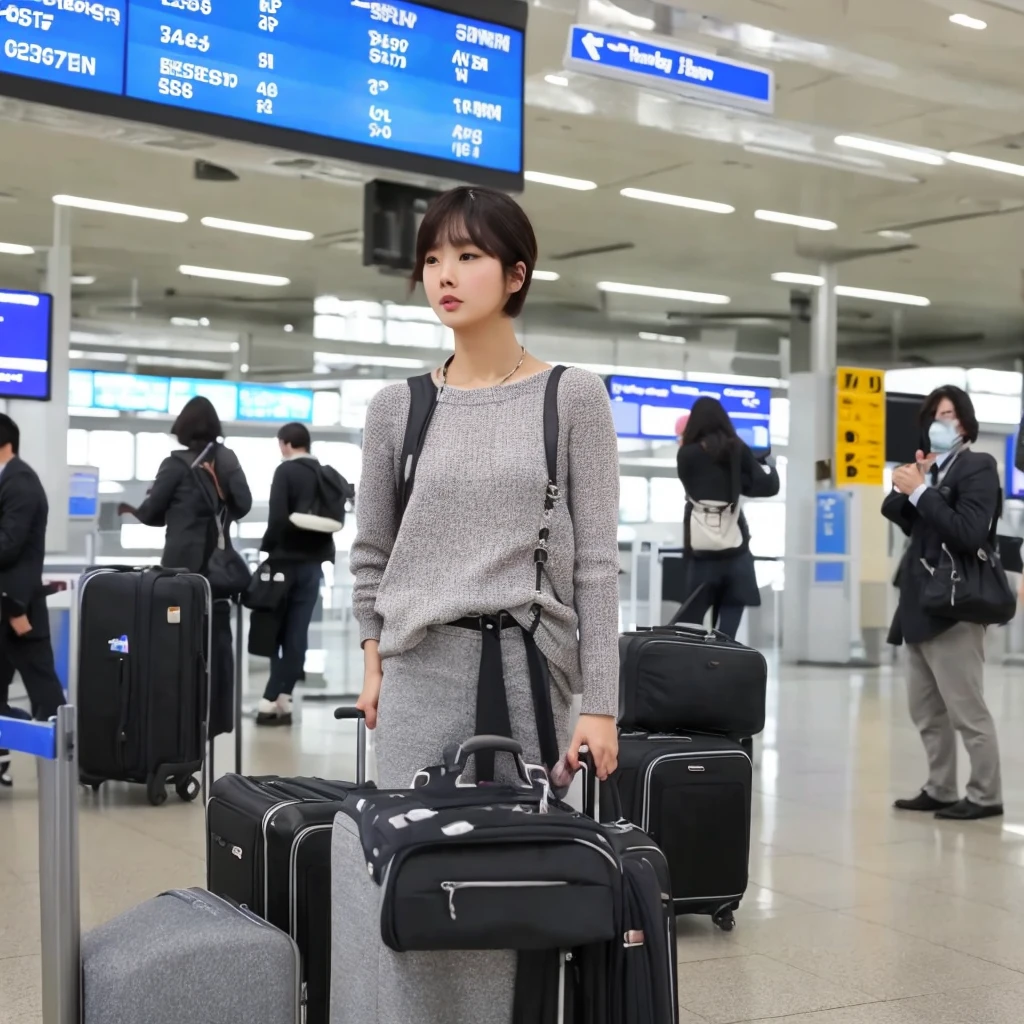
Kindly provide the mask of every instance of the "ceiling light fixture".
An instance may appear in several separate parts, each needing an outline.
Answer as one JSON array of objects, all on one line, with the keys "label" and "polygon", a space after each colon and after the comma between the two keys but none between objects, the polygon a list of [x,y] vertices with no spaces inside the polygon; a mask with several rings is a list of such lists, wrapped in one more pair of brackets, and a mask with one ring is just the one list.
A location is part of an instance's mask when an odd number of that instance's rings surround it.
[{"label": "ceiling light fixture", "polygon": [[825,231],[837,230],[838,225],[834,222],[827,220],[802,216],[767,210],[756,210],[754,215],[756,219],[769,222],[791,225],[812,230]]},{"label": "ceiling light fixture", "polygon": [[778,283],[796,284],[798,285],[821,286],[824,282],[824,278],[818,275],[789,272],[779,272],[771,274],[771,279]]},{"label": "ceiling light fixture", "polygon": [[912,233],[893,229],[883,229],[876,232],[878,236],[890,240],[908,240],[912,238]]},{"label": "ceiling light fixture", "polygon": [[188,222],[189,216],[185,213],[161,209],[67,195],[56,195],[51,199],[55,205],[167,222],[178,223]]},{"label": "ceiling light fixture", "polygon": [[935,166],[941,166],[946,162],[943,156],[930,150],[907,146],[849,135],[839,135],[833,140],[837,145]]},{"label": "ceiling light fixture", "polygon": [[547,83],[555,86],[566,87],[569,85],[569,79],[563,75],[553,74],[547,74],[544,79]]},{"label": "ceiling light fixture", "polygon": [[923,296],[879,290],[840,285],[835,288],[835,295],[848,298],[856,298],[922,307],[931,306],[931,300]]},{"label": "ceiling light fixture", "polygon": [[961,27],[976,30],[985,30],[988,24],[983,20],[961,13],[956,13],[949,16],[949,21]]},{"label": "ceiling light fixture", "polygon": [[283,328],[285,333],[294,333],[294,325],[290,324],[285,324]]},{"label": "ceiling light fixture", "polygon": [[177,269],[185,276],[275,287],[284,287],[291,283],[287,277],[186,265],[182,265]]},{"label": "ceiling light fixture", "polygon": [[596,284],[599,290],[606,293],[666,299],[689,302],[719,305],[725,305],[731,302],[730,297],[718,294],[697,292],[685,290],[615,282],[603,281]]},{"label": "ceiling light fixture", "polygon": [[526,181],[533,183],[559,187],[577,191],[590,191],[598,188],[597,182],[541,172],[526,171],[524,176]]},{"label": "ceiling light fixture", "polygon": [[640,340],[645,341],[662,343],[685,344],[687,339],[682,336],[640,331],[638,335]]},{"label": "ceiling light fixture", "polygon": [[73,275],[71,278],[71,284],[74,286],[87,286],[95,284],[97,279],[95,275]]},{"label": "ceiling light fixture", "polygon": [[735,207],[728,204],[647,190],[634,188],[623,188],[620,193],[623,197],[667,205],[686,208],[719,214],[730,214],[735,212]]},{"label": "ceiling light fixture", "polygon": [[532,276],[534,280],[549,282],[554,282],[559,280],[561,275],[557,272],[541,270],[535,270]]},{"label": "ceiling light fixture", "polygon": [[1005,161],[958,152],[949,152],[947,156],[948,161],[992,171],[1020,176],[1024,176],[1024,165]]},{"label": "ceiling light fixture", "polygon": [[202,217],[201,222],[204,226],[222,230],[292,241],[311,241],[315,236],[313,232],[302,230],[275,227],[214,217]]},{"label": "ceiling light fixture", "polygon": [[35,251],[34,247],[13,243],[6,243],[0,242],[0,253],[12,255],[32,255]]}]

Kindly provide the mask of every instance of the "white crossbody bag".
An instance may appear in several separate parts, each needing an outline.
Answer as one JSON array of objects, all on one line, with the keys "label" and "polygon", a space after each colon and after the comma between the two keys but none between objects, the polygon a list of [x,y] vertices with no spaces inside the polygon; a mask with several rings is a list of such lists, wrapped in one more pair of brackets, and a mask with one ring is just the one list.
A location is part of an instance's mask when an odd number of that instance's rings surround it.
[{"label": "white crossbody bag", "polygon": [[744,541],[741,526],[741,481],[740,477],[741,453],[738,447],[733,451],[730,463],[732,482],[731,491],[732,501],[699,500],[688,498],[686,521],[689,548],[695,552],[722,552],[742,548]]}]

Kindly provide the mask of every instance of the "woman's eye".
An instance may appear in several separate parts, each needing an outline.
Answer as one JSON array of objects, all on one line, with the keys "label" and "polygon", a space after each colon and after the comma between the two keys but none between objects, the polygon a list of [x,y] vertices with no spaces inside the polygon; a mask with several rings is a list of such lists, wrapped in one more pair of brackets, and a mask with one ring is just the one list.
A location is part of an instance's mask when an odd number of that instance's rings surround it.
[{"label": "woman's eye", "polygon": [[433,265],[438,262],[436,257],[432,256],[428,256],[425,261],[425,265]]},{"label": "woman's eye", "polygon": [[469,260],[473,260],[477,258],[477,255],[474,253],[462,253],[460,256],[460,260],[464,261]]}]

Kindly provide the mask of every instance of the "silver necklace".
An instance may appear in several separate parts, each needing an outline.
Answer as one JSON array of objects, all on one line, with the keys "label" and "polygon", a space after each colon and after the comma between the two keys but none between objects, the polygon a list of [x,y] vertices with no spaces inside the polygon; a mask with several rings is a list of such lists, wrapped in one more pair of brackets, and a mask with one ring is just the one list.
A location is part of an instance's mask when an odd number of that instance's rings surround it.
[{"label": "silver necklace", "polygon": [[[525,360],[527,353],[525,346],[521,346],[521,355],[519,360],[515,367],[496,384],[491,386],[500,387],[509,381],[521,368]],[[455,357],[453,354],[444,364],[441,372],[442,390],[447,386],[448,371]]]}]

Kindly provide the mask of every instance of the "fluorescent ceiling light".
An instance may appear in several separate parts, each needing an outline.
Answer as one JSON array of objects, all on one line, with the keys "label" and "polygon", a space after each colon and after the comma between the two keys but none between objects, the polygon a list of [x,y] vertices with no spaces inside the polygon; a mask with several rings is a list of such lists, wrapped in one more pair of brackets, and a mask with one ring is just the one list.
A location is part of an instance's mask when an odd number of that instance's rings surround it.
[{"label": "fluorescent ceiling light", "polygon": [[35,250],[32,246],[0,242],[0,253],[12,255],[30,255],[34,254]]},{"label": "fluorescent ceiling light", "polygon": [[[192,318],[176,316],[169,318],[172,326],[193,328],[204,327],[208,327],[210,323],[209,319],[205,317],[199,318]],[[232,344],[232,350],[237,351],[237,343]]]},{"label": "fluorescent ceiling light", "polygon": [[686,338],[681,336],[649,332],[639,332],[639,340],[663,343],[686,344]]},{"label": "fluorescent ceiling light", "polygon": [[884,229],[877,232],[878,236],[886,239],[895,240],[908,240],[912,238],[912,233],[900,230]]},{"label": "fluorescent ceiling light", "polygon": [[284,332],[289,333],[294,333],[294,325],[290,324],[285,324],[283,328]]},{"label": "fluorescent ceiling light", "polygon": [[55,195],[52,200],[55,205],[154,220],[177,223],[185,223],[189,218],[186,213],[108,201],[65,195]]},{"label": "fluorescent ceiling light", "polygon": [[951,152],[947,154],[947,159],[952,162],[977,167],[983,169],[1020,176],[1024,176],[1024,165],[1020,164],[957,152]]},{"label": "fluorescent ceiling light", "polygon": [[844,135],[839,135],[834,140],[837,145],[880,154],[906,160],[937,166],[942,166],[945,162],[943,157],[937,153],[924,149],[854,136]]},{"label": "fluorescent ceiling light", "polygon": [[821,286],[824,282],[824,278],[818,275],[788,272],[778,272],[771,275],[772,280],[779,283],[796,284],[815,286]]},{"label": "fluorescent ceiling light", "polygon": [[567,87],[569,84],[569,79],[563,75],[551,74],[546,75],[544,80],[549,84],[562,87]]},{"label": "fluorescent ceiling light", "polygon": [[429,365],[427,361],[414,358],[365,354],[354,354],[314,352],[314,363],[320,363],[332,369],[336,368],[362,365],[404,369],[422,369]]},{"label": "fluorescent ceiling light", "polygon": [[949,16],[950,22],[959,26],[976,30],[983,30],[987,28],[987,23],[980,19],[961,13],[956,13]]},{"label": "fluorescent ceiling light", "polygon": [[71,278],[72,285],[79,286],[87,286],[95,284],[97,279],[95,275],[73,275]]},{"label": "fluorescent ceiling light", "polygon": [[932,302],[926,297],[909,294],[840,285],[835,288],[836,295],[843,297],[864,299],[923,307],[930,306]]},{"label": "fluorescent ceiling light", "polygon": [[828,231],[836,230],[838,225],[831,221],[767,210],[757,210],[754,215],[756,219],[771,222],[806,228],[811,230]]},{"label": "fluorescent ceiling light", "polygon": [[620,194],[627,198],[698,210],[711,213],[728,214],[735,212],[735,207],[727,204],[705,200],[641,189],[631,188],[623,188]]},{"label": "fluorescent ceiling light", "polygon": [[313,232],[302,230],[276,227],[252,223],[230,220],[214,217],[203,217],[200,222],[207,227],[241,233],[294,241],[310,241],[316,236]]},{"label": "fluorescent ceiling light", "polygon": [[579,191],[588,191],[597,189],[598,185],[593,181],[568,177],[541,172],[527,171],[524,176],[526,181]]},{"label": "fluorescent ceiling light", "polygon": [[181,265],[178,269],[182,275],[193,277],[228,281],[275,287],[283,287],[291,283],[287,277],[186,265]]},{"label": "fluorescent ceiling light", "polygon": [[558,281],[560,278],[560,274],[552,271],[535,270],[532,276],[535,280],[551,282]]},{"label": "fluorescent ceiling light", "polygon": [[600,291],[614,294],[631,295],[699,303],[722,305],[729,304],[731,300],[728,296],[718,294],[697,292],[692,291],[615,282],[603,281],[596,285]]}]

